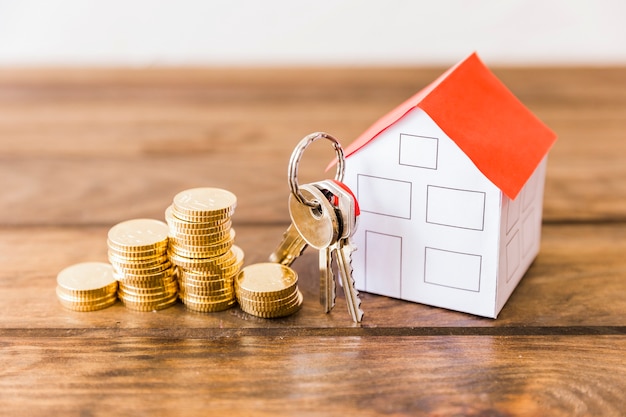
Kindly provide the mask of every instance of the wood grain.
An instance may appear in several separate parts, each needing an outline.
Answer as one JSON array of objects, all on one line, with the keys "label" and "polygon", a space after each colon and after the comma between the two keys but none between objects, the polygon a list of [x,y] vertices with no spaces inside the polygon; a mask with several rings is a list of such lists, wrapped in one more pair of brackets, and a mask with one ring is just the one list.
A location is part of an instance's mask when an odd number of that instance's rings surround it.
[{"label": "wood grain", "polygon": [[[0,211],[15,214],[2,222],[13,224],[64,224],[71,223],[90,224],[123,220],[124,214],[117,211],[124,200],[130,217],[160,206],[179,190],[195,184],[212,184],[231,188],[249,200],[238,209],[241,218],[286,222],[283,205],[268,202],[286,196],[286,168],[291,151],[300,138],[313,131],[325,130],[337,136],[346,145],[382,115],[431,81],[443,69],[279,70],[171,70],[46,71],[42,70],[0,71],[0,176],[9,199],[1,200]],[[626,150],[622,132],[626,130],[626,78],[622,69],[502,69],[494,71],[518,97],[560,136],[549,159],[544,216],[546,221],[604,221],[623,220],[626,212],[626,174],[623,161]],[[322,145],[308,150],[300,171],[304,182],[319,179],[333,152]],[[81,200],[84,212],[50,212],[48,201],[37,197],[46,192],[57,208],[61,200]],[[33,208],[16,215],[16,207]],[[107,206],[106,210],[95,211],[95,205]],[[248,192],[262,188],[265,192]]]},{"label": "wood grain", "polygon": [[0,400],[7,415],[127,416],[148,415],[225,415],[242,416],[341,415],[510,416],[618,416],[623,415],[626,365],[623,359],[626,342],[625,336],[576,337],[574,344],[571,337],[414,337],[292,337],[245,336],[222,338],[123,337],[93,338],[3,338],[2,377],[0,381]]},{"label": "wood grain", "polygon": [[[496,320],[487,319],[370,294],[362,294],[365,319],[361,326],[351,323],[340,291],[335,310],[325,315],[318,303],[317,254],[308,251],[294,264],[305,299],[301,312],[279,320],[258,319],[235,308],[211,315],[188,312],[181,304],[159,312],[139,313],[126,310],[120,303],[99,312],[79,313],[63,310],[54,295],[56,273],[72,263],[106,259],[106,233],[116,222],[139,217],[161,218],[176,192],[199,185],[228,188],[239,197],[233,223],[248,264],[266,260],[287,226],[287,163],[294,145],[309,132],[324,130],[338,136],[345,146],[379,117],[440,75],[442,68],[246,69],[0,69],[0,295],[0,404],[7,415],[305,415],[622,416],[626,407],[626,238],[626,72],[624,68],[497,68],[493,70],[513,92],[560,136],[549,157],[544,206],[544,223],[540,254]],[[301,183],[319,179],[333,155],[332,149],[316,144],[308,149],[300,169]]]}]

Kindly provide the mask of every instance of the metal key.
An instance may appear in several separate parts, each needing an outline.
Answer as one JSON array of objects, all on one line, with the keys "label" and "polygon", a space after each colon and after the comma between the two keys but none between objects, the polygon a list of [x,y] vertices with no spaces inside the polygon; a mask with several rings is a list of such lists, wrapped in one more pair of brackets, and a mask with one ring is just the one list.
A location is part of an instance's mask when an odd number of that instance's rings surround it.
[{"label": "metal key", "polygon": [[269,257],[270,262],[279,263],[286,266],[290,266],[295,260],[295,259],[301,255],[308,245],[293,224],[292,222],[283,234],[283,238],[279,245]]},{"label": "metal key", "polygon": [[[352,243],[350,238],[355,232],[360,211],[355,197],[351,190],[344,184],[335,180],[326,180],[312,184],[321,190],[333,205],[340,220],[340,235],[336,242],[325,249],[326,255],[320,257],[320,266],[324,257],[329,258],[334,255],[335,260],[346,298],[346,303],[350,314],[354,321],[358,323],[362,320],[363,312],[360,308],[361,301],[352,275],[353,270],[351,265],[352,253],[356,248]],[[320,300],[328,312],[334,305],[334,287],[332,293],[332,299],[328,298],[331,293],[325,286],[335,285],[331,270],[330,277],[321,271],[321,281],[326,281],[321,286],[322,290]]]},{"label": "metal key", "polygon": [[[335,179],[342,180],[344,173],[344,160],[343,151],[339,143],[335,138],[328,134],[323,132],[317,132],[306,136],[298,143],[293,152],[290,159],[288,173],[288,178],[291,191],[290,200],[294,198],[301,203],[311,208],[317,208],[315,203],[305,197],[301,192],[298,185],[297,180],[298,165],[302,154],[308,145],[319,139],[327,139],[331,141],[336,152],[338,161]],[[308,245],[294,226],[293,222],[283,234],[283,238],[279,245],[269,257],[270,261],[289,266],[301,255]]]},{"label": "metal key", "polygon": [[336,286],[332,266],[332,249],[340,238],[342,233],[341,220],[338,212],[324,193],[318,188],[310,184],[301,186],[300,190],[307,198],[312,197],[311,201],[319,202],[319,208],[311,208],[301,203],[295,198],[291,198],[289,207],[294,227],[299,231],[303,238],[311,246],[318,249],[318,263],[320,274],[320,301],[328,314],[334,306],[336,290]]},{"label": "metal key", "polygon": [[[329,312],[334,307],[336,287],[332,267],[333,255],[342,280],[349,312],[355,322],[360,322],[363,316],[358,293],[355,288],[352,276],[351,254],[354,249],[349,239],[354,233],[358,216],[358,205],[351,191],[340,182],[343,178],[345,162],[342,148],[336,139],[326,133],[318,132],[303,138],[293,151],[290,161],[288,175],[291,192],[289,200],[289,209],[292,222],[283,235],[283,239],[276,250],[270,255],[270,261],[289,265],[309,246],[318,248],[321,290],[320,299],[325,307],[325,311]],[[332,142],[337,155],[337,171],[334,182],[320,182],[317,186],[310,184],[300,187],[297,181],[298,164],[304,150],[309,144],[323,137]]]}]

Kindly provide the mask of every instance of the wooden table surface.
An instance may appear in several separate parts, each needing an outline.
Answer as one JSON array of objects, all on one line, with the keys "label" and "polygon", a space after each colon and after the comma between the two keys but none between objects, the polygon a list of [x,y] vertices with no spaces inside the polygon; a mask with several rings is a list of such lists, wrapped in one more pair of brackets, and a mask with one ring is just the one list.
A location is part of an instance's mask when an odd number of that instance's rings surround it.
[{"label": "wooden table surface", "polygon": [[[99,312],[79,313],[63,309],[55,297],[56,274],[75,262],[107,260],[106,231],[120,221],[141,217],[162,218],[175,193],[193,187],[211,186],[229,189],[239,197],[233,223],[248,264],[264,261],[277,244],[288,223],[287,161],[295,145],[305,134],[322,130],[337,136],[345,146],[376,119],[434,79],[443,68],[370,69],[247,69],[225,70],[181,69],[116,70],[0,69],[0,414],[51,416],[259,415],[592,416],[626,416],[626,68],[494,68],[495,72],[521,100],[560,136],[548,161],[541,252],[496,320],[483,318],[363,293],[364,323],[353,325],[341,296],[331,314],[324,314],[318,303],[317,253],[308,251],[294,263],[305,299],[301,312],[287,318],[268,321],[245,314],[237,307],[220,313],[200,314],[187,311],[181,303],[159,312],[141,313],[128,310],[120,303]],[[333,157],[333,149],[318,141],[305,154],[300,169],[300,183],[321,179],[327,162]]]}]

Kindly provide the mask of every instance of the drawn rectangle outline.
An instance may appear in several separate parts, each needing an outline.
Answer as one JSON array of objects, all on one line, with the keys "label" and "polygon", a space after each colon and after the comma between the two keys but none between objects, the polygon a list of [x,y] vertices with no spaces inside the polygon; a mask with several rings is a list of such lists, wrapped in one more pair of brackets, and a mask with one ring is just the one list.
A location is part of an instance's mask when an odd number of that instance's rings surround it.
[{"label": "drawn rectangle outline", "polygon": [[[411,220],[412,200],[412,182],[393,179],[362,174],[357,174],[357,198],[359,205],[361,211],[384,216],[407,219]],[[380,206],[381,199],[376,200],[372,199],[372,196],[384,197],[381,192],[375,192],[374,188],[388,192],[392,195],[385,200],[389,202],[398,202],[398,196],[402,195],[398,187],[409,188],[403,191],[409,193],[403,197],[408,197],[407,206],[403,207],[399,204],[394,205],[394,207],[384,206]],[[394,213],[394,209],[402,208],[405,209],[398,213]],[[395,184],[397,189],[395,193],[391,190]],[[363,192],[365,188],[369,188],[368,192]],[[381,184],[386,181],[387,187]],[[368,184],[362,181],[368,181]],[[384,210],[390,208],[392,210]]]},{"label": "drawn rectangle outline", "polygon": [[[428,284],[449,288],[477,293],[480,293],[480,286],[482,271],[482,255],[453,251],[445,249],[430,247],[425,247],[424,264],[424,282]],[[430,274],[428,273],[429,261],[428,263],[429,257],[428,258],[429,250],[444,253],[444,252],[450,254],[450,257],[456,256],[467,257],[474,257],[478,258],[477,284],[474,289],[470,288],[466,288],[443,284],[444,283],[433,281],[429,281],[428,278]],[[455,262],[448,262],[447,265],[455,265]],[[465,268],[463,272],[468,272]]]},{"label": "drawn rectangle outline", "polygon": [[[403,240],[402,236],[383,233],[371,230],[365,230],[365,257],[364,280],[364,285],[367,291],[375,290],[374,288],[368,287],[368,277],[370,273],[368,265],[369,265],[368,259],[369,247],[368,243],[369,239],[369,235],[378,235],[387,238],[399,239],[398,263],[399,267],[398,276],[398,283],[397,294],[388,291],[383,295],[401,298],[402,292],[402,254]],[[372,280],[381,282],[381,277],[377,277]],[[385,262],[388,263],[389,259]]]},{"label": "drawn rectangle outline", "polygon": [[[437,170],[438,163],[439,138],[418,135],[414,135],[401,133],[399,140],[399,150],[398,161],[399,165],[415,167],[434,170]],[[430,154],[430,158],[424,158],[427,159],[434,159],[434,164],[424,165],[417,163],[408,163],[408,161],[403,162],[403,156],[408,154],[407,150],[403,151],[403,143],[405,138],[408,140],[417,141],[421,139],[422,145],[428,145],[426,146],[421,146],[422,150],[426,150],[426,148],[433,146],[433,145],[423,140],[428,140],[428,142],[434,141],[434,150],[434,155]]]},{"label": "drawn rectangle outline", "polygon": [[[427,185],[426,206],[426,223],[471,230],[484,231],[485,214],[486,193],[482,191],[469,190],[446,187],[431,185]],[[461,221],[454,224],[442,221],[440,218],[433,218],[436,216],[433,212],[438,212],[439,215],[443,210],[432,210],[431,204],[433,200],[431,193],[431,189],[436,189],[443,190],[450,195],[455,193],[459,197],[462,193],[473,194],[480,194],[482,197],[480,212],[480,220],[468,223],[480,223],[479,228],[477,225],[473,227],[469,225],[463,225]],[[468,204],[458,204],[463,210],[463,214],[468,214]]]}]

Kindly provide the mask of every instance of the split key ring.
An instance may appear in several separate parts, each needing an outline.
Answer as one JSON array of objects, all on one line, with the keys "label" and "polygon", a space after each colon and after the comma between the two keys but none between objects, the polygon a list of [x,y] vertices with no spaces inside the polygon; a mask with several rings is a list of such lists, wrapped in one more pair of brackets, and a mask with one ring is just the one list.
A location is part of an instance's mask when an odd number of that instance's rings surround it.
[{"label": "split key ring", "polygon": [[289,162],[288,179],[291,192],[300,203],[313,208],[318,208],[321,204],[316,200],[307,200],[301,192],[297,180],[298,166],[303,153],[307,146],[319,139],[327,139],[332,142],[338,160],[335,180],[342,182],[344,177],[345,163],[344,152],[339,142],[332,136],[323,132],[315,132],[304,137],[296,146],[292,154]]}]

